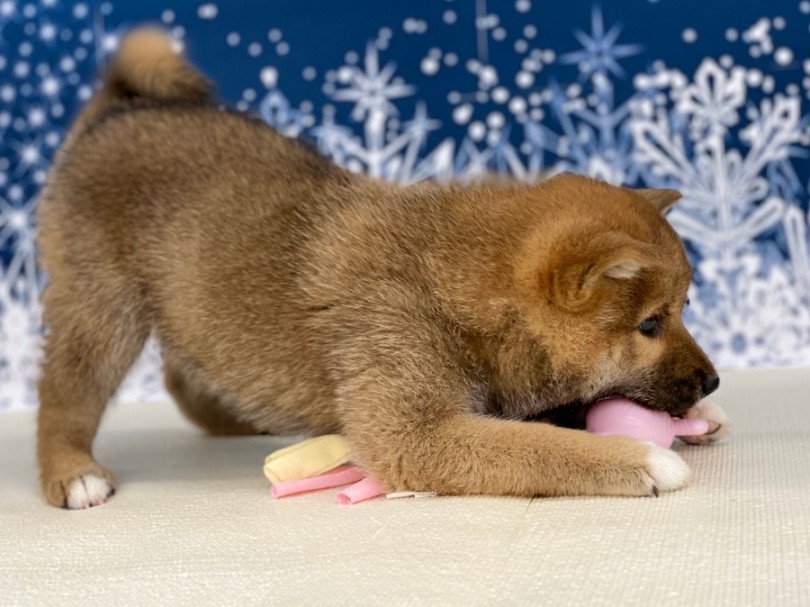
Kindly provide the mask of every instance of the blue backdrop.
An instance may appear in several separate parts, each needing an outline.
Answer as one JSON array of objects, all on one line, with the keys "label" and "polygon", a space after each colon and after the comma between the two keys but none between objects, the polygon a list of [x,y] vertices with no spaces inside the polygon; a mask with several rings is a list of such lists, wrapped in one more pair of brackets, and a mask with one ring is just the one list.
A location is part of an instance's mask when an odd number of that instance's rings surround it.
[{"label": "blue backdrop", "polygon": [[[71,117],[91,93],[94,76],[127,28],[144,21],[163,24],[218,86],[222,100],[259,115],[287,135],[311,139],[324,154],[350,169],[406,183],[428,178],[469,178],[493,169],[527,181],[564,169],[585,173],[616,183],[681,188],[686,199],[669,217],[685,239],[697,272],[687,319],[698,340],[722,367],[810,364],[810,255],[808,251],[808,160],[810,85],[810,1],[684,3],[674,0],[569,1],[511,0],[428,0],[413,2],[299,0],[208,2],[159,0],[88,2],[0,0],[0,409],[33,404],[41,333],[37,295],[44,279],[36,265],[34,208],[47,168]],[[127,384],[127,397],[142,398],[160,390],[158,348],[152,343]]]}]

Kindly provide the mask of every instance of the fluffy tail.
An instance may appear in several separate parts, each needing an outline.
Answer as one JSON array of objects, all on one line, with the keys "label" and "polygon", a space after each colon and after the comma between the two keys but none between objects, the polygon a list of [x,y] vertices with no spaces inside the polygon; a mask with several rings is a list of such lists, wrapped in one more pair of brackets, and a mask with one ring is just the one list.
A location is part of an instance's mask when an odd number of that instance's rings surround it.
[{"label": "fluffy tail", "polygon": [[171,38],[164,32],[158,29],[145,28],[132,31],[124,38],[105,75],[103,85],[81,116],[80,121],[83,127],[109,106],[121,101],[136,99],[149,99],[159,101],[178,101],[192,103],[204,103],[209,101],[212,87],[209,81],[182,56],[174,50]]},{"label": "fluffy tail", "polygon": [[126,36],[121,43],[120,48],[106,76],[104,88],[117,98],[144,98],[192,102],[204,102],[208,100],[211,87],[209,81],[174,50],[171,39],[161,30],[153,29],[138,29]]}]

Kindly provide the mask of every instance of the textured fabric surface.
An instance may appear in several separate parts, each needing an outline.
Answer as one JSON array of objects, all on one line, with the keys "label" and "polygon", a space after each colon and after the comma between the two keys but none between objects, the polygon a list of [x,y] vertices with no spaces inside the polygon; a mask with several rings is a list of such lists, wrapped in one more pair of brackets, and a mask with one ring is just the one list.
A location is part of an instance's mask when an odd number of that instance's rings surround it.
[{"label": "textured fabric surface", "polygon": [[726,373],[718,398],[736,423],[733,439],[720,447],[679,447],[695,471],[695,481],[688,489],[656,499],[544,499],[456,498],[377,500],[356,506],[336,505],[333,491],[273,502],[261,470],[265,455],[289,442],[267,437],[207,439],[186,424],[169,404],[121,406],[110,411],[98,439],[97,456],[117,473],[121,484],[115,499],[98,509],[70,512],[46,507],[36,490],[33,450],[34,414],[29,412],[3,415],[0,430],[0,605],[294,604],[321,605],[439,604],[670,605],[810,605],[810,376],[807,370]]}]

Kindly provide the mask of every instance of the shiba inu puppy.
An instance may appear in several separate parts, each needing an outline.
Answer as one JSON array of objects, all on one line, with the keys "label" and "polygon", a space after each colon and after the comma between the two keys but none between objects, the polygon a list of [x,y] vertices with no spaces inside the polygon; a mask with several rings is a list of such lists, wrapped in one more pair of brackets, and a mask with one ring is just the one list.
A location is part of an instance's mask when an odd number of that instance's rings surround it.
[{"label": "shiba inu puppy", "polygon": [[532,186],[396,186],[347,172],[261,123],[218,108],[210,101],[208,81],[177,54],[161,32],[142,29],[126,39],[101,88],[75,124],[52,169],[40,208],[42,261],[51,278],[42,300],[48,333],[40,389],[38,452],[44,496],[53,505],[81,509],[105,502],[114,490],[113,475],[92,457],[92,445],[104,407],[152,332],[164,348],[167,387],[188,417],[213,434],[343,433],[350,441],[358,463],[390,490],[436,491],[442,494],[547,495],[649,495],[686,485],[691,471],[675,452],[626,438],[602,437],[540,421],[560,411],[579,411],[602,396],[625,395],[652,409],[708,418],[715,433],[698,441],[713,441],[728,428],[723,412],[703,399],[718,387],[718,374],[680,321],[691,273],[681,241],[662,215],[681,196],[673,190],[632,190],[566,174]]}]

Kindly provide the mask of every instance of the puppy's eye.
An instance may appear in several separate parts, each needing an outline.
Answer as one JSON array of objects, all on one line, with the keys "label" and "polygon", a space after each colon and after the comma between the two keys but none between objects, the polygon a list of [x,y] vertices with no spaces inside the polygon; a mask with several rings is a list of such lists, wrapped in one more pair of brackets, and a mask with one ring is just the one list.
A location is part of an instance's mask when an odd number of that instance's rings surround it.
[{"label": "puppy's eye", "polygon": [[650,317],[641,322],[638,326],[640,333],[648,337],[657,337],[661,332],[663,327],[660,319],[656,317]]}]

